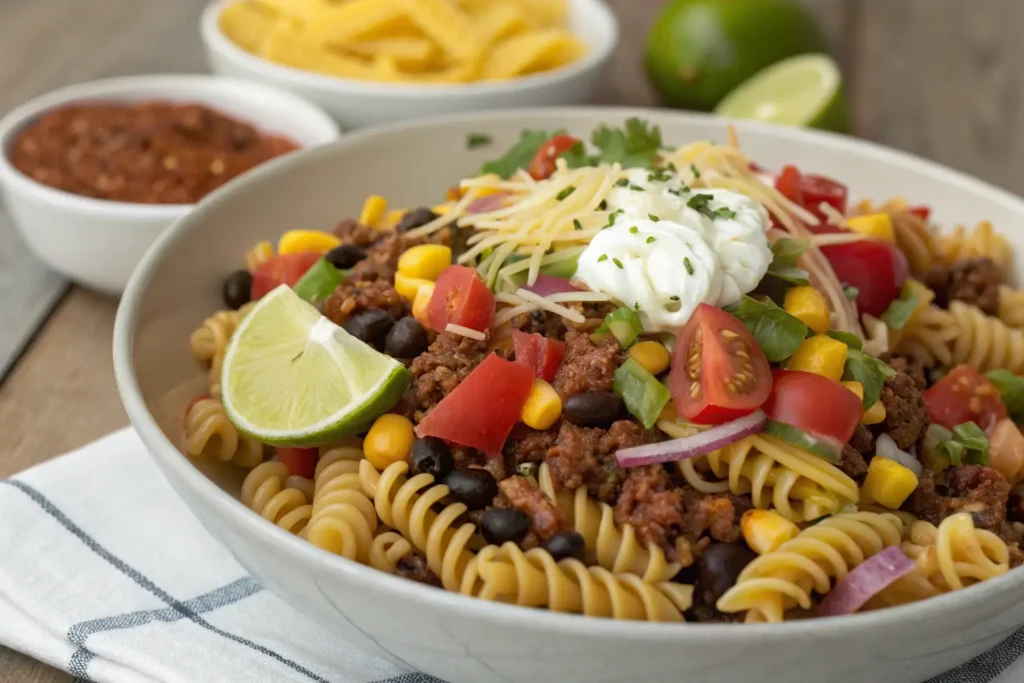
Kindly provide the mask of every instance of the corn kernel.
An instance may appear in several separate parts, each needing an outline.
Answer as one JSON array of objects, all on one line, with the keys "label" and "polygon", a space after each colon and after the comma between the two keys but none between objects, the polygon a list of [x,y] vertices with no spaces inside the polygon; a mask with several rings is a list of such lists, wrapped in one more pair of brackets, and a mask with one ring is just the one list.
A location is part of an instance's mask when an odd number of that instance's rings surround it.
[{"label": "corn kernel", "polygon": [[854,393],[855,393],[860,400],[863,401],[863,385],[858,381],[841,381],[840,384],[849,389]]},{"label": "corn kernel", "polygon": [[867,475],[861,490],[861,503],[865,504],[873,502],[893,510],[898,509],[917,487],[918,480],[914,472],[900,463],[884,457],[876,456],[870,463]]},{"label": "corn kernel", "polygon": [[548,382],[538,378],[534,380],[530,393],[521,411],[521,420],[529,427],[539,430],[545,430],[552,426],[560,417],[562,410],[562,403],[558,394]]},{"label": "corn kernel", "polygon": [[439,216],[447,214],[452,208],[452,204],[448,203],[444,203],[436,205],[430,208],[433,213]]},{"label": "corn kernel", "polygon": [[407,209],[393,209],[388,211],[385,217],[385,225],[390,228],[394,228],[402,219],[407,212]]},{"label": "corn kernel", "polygon": [[261,241],[255,245],[246,253],[245,260],[246,270],[253,271],[259,266],[273,258],[275,254],[273,246],[269,241]]},{"label": "corn kernel", "polygon": [[864,413],[861,420],[862,424],[869,425],[879,424],[886,419],[886,409],[881,400],[879,400],[867,410]]},{"label": "corn kernel", "polygon": [[430,300],[434,291],[435,283],[431,282],[427,282],[420,286],[413,300],[412,314],[415,319],[425,326],[427,326],[427,312]]},{"label": "corn kernel", "polygon": [[387,212],[388,205],[386,199],[378,195],[370,195],[365,201],[360,215],[359,222],[364,225],[375,227],[383,220]]},{"label": "corn kernel", "polygon": [[790,358],[787,363],[787,369],[810,372],[824,376],[835,381],[839,381],[843,373],[847,354],[847,345],[824,334],[818,334],[803,341],[797,351]]},{"label": "corn kernel", "polygon": [[405,461],[412,447],[414,439],[414,428],[412,422],[404,416],[393,414],[384,414],[376,419],[366,436],[363,443],[363,450],[367,459],[376,469],[381,470],[396,462]]},{"label": "corn kernel", "polygon": [[401,296],[410,301],[415,301],[417,295],[421,287],[425,285],[431,285],[435,284],[431,280],[409,277],[398,271],[395,276],[394,281],[394,285],[395,289]]},{"label": "corn kernel", "polygon": [[771,510],[754,509],[746,511],[741,517],[741,527],[744,539],[749,547],[757,554],[763,554],[774,550],[787,541],[795,537],[799,532],[798,527],[792,522],[786,519],[776,512]]},{"label": "corn kernel", "polygon": [[310,230],[291,230],[282,235],[278,244],[278,254],[286,254],[304,252],[315,252],[323,254],[341,245],[341,240],[332,234],[320,231]]},{"label": "corn kernel", "polygon": [[882,213],[854,217],[847,220],[847,226],[855,232],[877,239],[887,240],[893,243],[894,237],[893,227],[889,215]]},{"label": "corn kernel", "polygon": [[452,262],[452,253],[449,247],[437,244],[424,244],[411,247],[400,255],[397,266],[398,272],[408,277],[432,281],[436,279]]},{"label": "corn kernel", "polygon": [[642,341],[631,347],[628,354],[632,358],[646,370],[653,375],[658,375],[668,369],[671,359],[668,350],[660,343],[656,341]]},{"label": "corn kernel", "polygon": [[784,309],[789,313],[800,320],[817,334],[825,334],[830,328],[830,311],[823,295],[819,290],[811,286],[798,286],[790,289],[785,296]]},{"label": "corn kernel", "polygon": [[[480,198],[492,195],[502,191],[496,187],[478,186],[476,189],[476,196]],[[486,179],[489,182],[495,183],[495,184],[503,182],[502,178],[496,174],[492,173],[481,176],[480,180]]]},{"label": "corn kernel", "polygon": [[659,420],[674,421],[677,419],[678,415],[676,411],[674,401],[670,399],[666,404],[659,415]]}]

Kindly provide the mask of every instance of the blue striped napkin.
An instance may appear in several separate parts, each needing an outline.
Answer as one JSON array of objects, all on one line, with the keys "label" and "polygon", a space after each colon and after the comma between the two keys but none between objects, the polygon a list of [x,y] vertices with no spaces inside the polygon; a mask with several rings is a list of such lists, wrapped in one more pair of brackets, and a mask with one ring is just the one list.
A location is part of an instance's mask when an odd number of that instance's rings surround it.
[{"label": "blue striped napkin", "polygon": [[[362,683],[444,683],[428,675],[405,671],[340,641],[268,592],[210,537],[168,486],[132,430],[124,430],[0,483],[0,643],[69,672],[80,680],[115,683],[275,682]],[[939,676],[932,683],[1024,683],[1024,629],[970,663]]]}]

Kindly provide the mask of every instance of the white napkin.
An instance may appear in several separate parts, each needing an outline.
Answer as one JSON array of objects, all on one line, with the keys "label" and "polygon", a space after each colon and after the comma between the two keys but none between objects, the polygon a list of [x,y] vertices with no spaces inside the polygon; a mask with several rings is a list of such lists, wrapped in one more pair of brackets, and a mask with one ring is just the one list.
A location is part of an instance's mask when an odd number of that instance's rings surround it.
[{"label": "white napkin", "polygon": [[[117,683],[317,682],[342,683],[443,683],[432,676],[405,671],[338,640],[268,592],[210,537],[168,486],[132,430],[122,430],[67,455],[0,482],[0,643],[89,681]],[[1024,629],[970,663],[939,676],[931,683],[1014,683],[1024,679]]]}]

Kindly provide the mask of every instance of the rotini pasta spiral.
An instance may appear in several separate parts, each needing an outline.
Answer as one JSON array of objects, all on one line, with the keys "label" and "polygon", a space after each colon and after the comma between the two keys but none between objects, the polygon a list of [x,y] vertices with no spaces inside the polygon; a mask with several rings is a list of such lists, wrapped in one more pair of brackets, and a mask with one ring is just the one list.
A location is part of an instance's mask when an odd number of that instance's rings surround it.
[{"label": "rotini pasta spiral", "polygon": [[260,442],[240,433],[228,418],[220,401],[212,398],[202,398],[191,405],[184,419],[185,443],[185,450],[192,457],[209,457],[246,468],[254,468],[264,460],[264,448]]},{"label": "rotini pasta spiral", "polygon": [[205,320],[203,324],[190,335],[189,343],[191,351],[197,361],[209,365],[209,375],[210,393],[212,397],[219,398],[220,378],[224,355],[231,337],[242,319],[254,305],[249,303],[236,310],[225,309],[217,312]]},{"label": "rotini pasta spiral", "polygon": [[[678,462],[679,472],[693,488],[703,493],[718,493],[729,491],[737,495],[750,494],[756,508],[765,509],[772,507],[783,516],[795,522],[805,521],[840,511],[846,504],[858,502],[859,492],[856,482],[829,462],[772,437],[761,435],[752,435],[701,459],[718,481],[706,480],[697,470],[696,458]],[[658,427],[668,435],[679,438],[691,433],[689,426],[667,421],[658,421]]]},{"label": "rotini pasta spiral", "polygon": [[370,566],[393,575],[397,570],[397,564],[404,557],[413,551],[412,544],[399,533],[392,531],[383,531],[375,537],[370,547],[369,560]]},{"label": "rotini pasta spiral", "polygon": [[304,535],[313,544],[323,549],[346,558],[365,563],[369,561],[378,521],[373,504],[364,492],[358,472],[359,461],[364,457],[356,439],[334,447],[323,449],[314,474],[314,491],[310,522]]},{"label": "rotini pasta spiral", "polygon": [[940,258],[939,241],[925,219],[911,212],[910,208],[902,197],[894,197],[877,206],[866,200],[859,203],[853,213],[857,215],[884,213],[888,215],[892,224],[895,241],[898,248],[906,255],[911,274],[923,273],[933,266]]},{"label": "rotini pasta spiral", "polygon": [[1005,542],[992,532],[976,528],[969,513],[956,513],[942,520],[938,527],[926,521],[915,521],[910,527],[909,536],[902,544],[903,552],[917,563],[916,570],[883,591],[872,600],[871,607],[891,606],[920,600],[943,593],[962,589],[975,583],[999,576],[1009,571],[1009,550]]},{"label": "rotini pasta spiral", "polygon": [[648,543],[646,549],[637,538],[635,528],[629,524],[620,526],[615,523],[613,509],[607,504],[592,500],[588,495],[585,487],[573,491],[556,491],[547,464],[543,462],[538,471],[539,488],[560,508],[575,531],[584,538],[586,546],[586,561],[590,564],[596,564],[616,574],[627,572],[641,576],[647,582],[669,581],[683,566],[677,562],[669,562],[663,549],[656,544]]},{"label": "rotini pasta spiral", "polygon": [[903,522],[898,516],[886,513],[854,512],[830,517],[804,530],[794,538],[751,562],[740,574],[735,584],[718,601],[716,606],[721,612],[732,613],[746,611],[746,622],[780,622],[786,610],[798,605],[806,610],[812,607],[811,592],[824,595],[853,568],[887,547],[900,544],[903,536]]},{"label": "rotini pasta spiral", "polygon": [[458,591],[466,568],[473,556],[468,547],[476,531],[475,525],[468,522],[457,525],[467,508],[463,503],[450,504],[437,512],[432,508],[449,494],[449,487],[434,483],[434,478],[428,474],[418,474],[407,480],[408,464],[404,462],[393,463],[379,473],[366,459],[359,462],[359,473],[364,492],[372,499],[381,522],[396,530],[426,556],[428,566],[440,579],[446,589]]},{"label": "rotini pasta spiral", "polygon": [[1018,289],[1004,285],[999,287],[999,305],[997,313],[998,318],[1010,327],[1017,328],[1024,328],[1024,290]]},{"label": "rotini pasta spiral", "polygon": [[252,272],[259,266],[273,258],[275,254],[272,244],[268,241],[261,241],[249,249],[245,254],[244,263],[246,269]]},{"label": "rotini pasta spiral", "polygon": [[306,495],[297,488],[290,488],[285,485],[289,475],[287,467],[280,462],[270,461],[261,464],[248,473],[243,482],[241,492],[241,499],[243,503],[269,521],[293,534],[301,534],[310,520],[312,508]]},{"label": "rotini pasta spiral", "polygon": [[981,372],[1001,368],[1016,374],[1024,373],[1024,330],[1011,328],[997,318],[986,316],[979,308],[957,301],[952,301],[949,305],[949,312],[955,332],[949,345],[950,361],[955,364],[966,364]]},{"label": "rotini pasta spiral", "polygon": [[1013,256],[1012,249],[1006,238],[995,232],[990,222],[983,221],[970,230],[960,225],[953,232],[939,237],[939,252],[943,263],[948,265],[965,260],[982,257],[990,258],[1004,273],[1008,272],[1012,264]]},{"label": "rotini pasta spiral", "polygon": [[649,583],[634,574],[614,574],[601,567],[588,567],[574,558],[556,562],[549,552],[539,547],[525,552],[512,542],[499,546],[487,546],[472,559],[463,579],[460,592],[480,598],[526,606],[547,608],[552,611],[622,619],[683,622],[683,614],[692,604],[692,586],[667,582]]}]

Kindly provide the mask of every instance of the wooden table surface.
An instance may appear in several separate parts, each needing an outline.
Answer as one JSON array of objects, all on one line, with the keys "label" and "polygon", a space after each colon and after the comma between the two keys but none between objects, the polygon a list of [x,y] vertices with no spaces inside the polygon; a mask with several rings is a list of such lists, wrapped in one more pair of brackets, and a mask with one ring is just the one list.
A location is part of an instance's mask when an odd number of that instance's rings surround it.
[{"label": "wooden table surface", "polygon": [[[1017,67],[1024,62],[1024,43],[1016,33],[1024,23],[1024,3],[1015,0],[804,0],[821,18],[844,69],[857,134],[940,161],[1024,194],[1024,73]],[[62,85],[107,76],[136,73],[203,71],[204,67],[196,26],[204,0],[48,0],[36,2],[0,0],[0,114],[29,97]],[[112,375],[111,338],[116,302],[74,287],[67,293],[0,388],[0,477],[8,476],[88,442],[126,423]],[[623,40],[599,101],[647,106],[655,101],[643,74],[642,47],[646,30],[661,0],[610,0],[622,22]],[[0,646],[0,682],[47,683],[71,681],[69,676]]]}]

